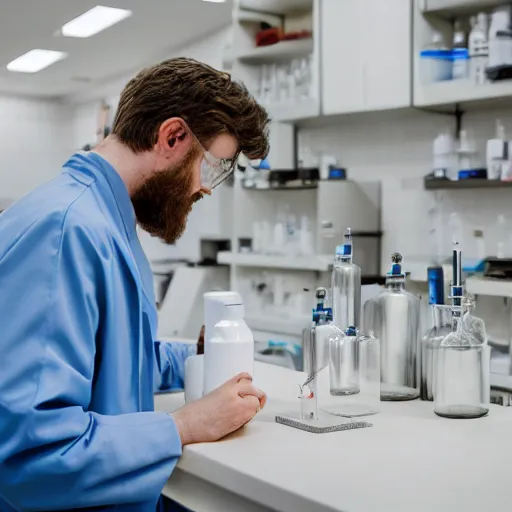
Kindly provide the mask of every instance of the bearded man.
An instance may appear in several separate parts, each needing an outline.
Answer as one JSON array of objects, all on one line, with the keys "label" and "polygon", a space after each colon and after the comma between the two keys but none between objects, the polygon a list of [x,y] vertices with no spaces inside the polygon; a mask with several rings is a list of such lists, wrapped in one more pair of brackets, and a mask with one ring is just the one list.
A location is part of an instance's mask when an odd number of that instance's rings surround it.
[{"label": "bearded man", "polygon": [[154,412],[153,389],[170,389],[183,387],[184,361],[197,347],[156,341],[157,323],[152,273],[137,236],[136,224],[171,245],[181,236],[194,203],[209,194],[231,174],[241,151],[250,158],[264,158],[268,152],[267,115],[241,84],[206,65],[187,59],[171,59],[140,72],[123,90],[111,134],[92,151],[74,154],[56,179],[38,188],[1,214],[0,218],[0,511],[112,510],[130,512],[155,512],[162,488],[178,461],[184,445],[217,440],[247,423],[265,403],[265,393],[254,387],[248,374],[239,375],[211,394],[171,414]]}]

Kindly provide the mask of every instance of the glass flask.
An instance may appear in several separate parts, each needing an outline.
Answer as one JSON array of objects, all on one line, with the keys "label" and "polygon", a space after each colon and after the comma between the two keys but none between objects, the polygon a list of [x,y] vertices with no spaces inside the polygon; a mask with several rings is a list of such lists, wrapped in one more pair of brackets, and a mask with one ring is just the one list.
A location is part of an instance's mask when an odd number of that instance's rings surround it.
[{"label": "glass flask", "polygon": [[437,365],[437,359],[438,349],[441,342],[448,334],[452,332],[452,308],[448,305],[439,305],[435,304],[430,306],[432,326],[423,337],[421,347],[421,375],[420,398],[423,400],[432,401],[434,395],[436,372],[434,371]]},{"label": "glass flask", "polygon": [[376,297],[366,302],[364,309],[364,326],[365,332],[373,332],[380,343],[381,379],[381,400],[392,401],[412,400],[419,397],[420,352],[419,347],[419,323],[420,299],[405,290],[406,275],[402,271],[402,257],[398,252],[391,255],[392,264],[391,269],[387,276],[385,290]]},{"label": "glass flask", "polygon": [[377,404],[380,400],[380,361],[378,340],[372,336],[360,337],[355,329],[349,329],[345,333],[338,329],[329,339],[329,367],[320,372],[318,380],[319,395],[319,406],[321,410],[333,415],[351,418],[374,414],[378,412]]},{"label": "glass flask", "polygon": [[353,250],[351,230],[349,227],[344,236],[344,244],[337,246],[331,281],[332,289],[332,296],[333,318],[334,324],[344,332],[350,328],[360,329],[361,295],[361,269],[353,263]]},{"label": "glass flask", "polygon": [[328,342],[329,350],[329,387],[331,396],[340,396],[353,395],[359,393],[359,341],[355,331],[344,333],[340,330],[330,337]]},{"label": "glass flask", "polygon": [[477,418],[487,415],[489,411],[490,395],[490,348],[487,343],[484,321],[472,315],[472,305],[467,303],[462,317],[454,316],[454,331],[447,335],[441,342],[438,349],[434,401],[434,412],[441,417],[462,419]]},{"label": "glass flask", "polygon": [[320,374],[324,374],[323,370],[327,368],[329,364],[329,355],[328,342],[331,335],[337,331],[332,321],[332,310],[326,306],[327,289],[319,287],[316,291],[316,306],[313,310],[311,327],[304,329],[302,339],[303,345],[304,370],[307,375],[307,379],[301,387],[301,392],[299,397],[301,402],[301,417],[305,418],[312,413],[315,413],[309,419],[316,419],[316,414],[318,398],[320,391],[318,382]]}]

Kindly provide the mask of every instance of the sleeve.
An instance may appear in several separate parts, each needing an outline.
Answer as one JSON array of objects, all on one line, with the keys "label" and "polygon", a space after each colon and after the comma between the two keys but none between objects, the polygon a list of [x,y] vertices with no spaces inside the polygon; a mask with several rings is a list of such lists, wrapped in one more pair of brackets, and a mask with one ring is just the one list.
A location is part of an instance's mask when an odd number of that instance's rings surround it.
[{"label": "sleeve", "polygon": [[157,362],[160,372],[160,381],[157,386],[159,390],[183,389],[184,385],[184,365],[185,361],[188,357],[197,353],[197,348],[195,344],[190,344],[171,342],[172,343],[162,342],[155,342],[155,349]]},{"label": "sleeve", "polygon": [[2,334],[0,343],[0,496],[17,509],[26,511],[70,509],[157,501],[162,489],[174,468],[182,451],[179,433],[170,414],[152,412],[107,416],[88,411],[91,396],[95,351],[95,334],[98,328],[101,299],[101,283],[110,264],[108,249],[99,246],[90,233],[75,227],[61,229],[60,224],[58,229],[53,226],[34,227],[22,236],[0,259],[0,322]]}]

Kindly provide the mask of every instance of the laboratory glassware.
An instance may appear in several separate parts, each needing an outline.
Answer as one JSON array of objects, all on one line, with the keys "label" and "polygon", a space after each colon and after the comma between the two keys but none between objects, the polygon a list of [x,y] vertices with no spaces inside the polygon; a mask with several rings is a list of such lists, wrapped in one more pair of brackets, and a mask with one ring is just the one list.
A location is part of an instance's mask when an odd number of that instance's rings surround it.
[{"label": "laboratory glassware", "polygon": [[363,335],[359,337],[359,386],[362,400],[369,405],[376,403],[380,401],[380,343],[371,331],[368,335]]},{"label": "laboratory glassware", "polygon": [[441,417],[457,419],[479,418],[488,414],[490,398],[490,349],[488,345],[484,322],[473,315],[473,301],[465,296],[462,281],[462,256],[460,247],[456,242],[453,252],[452,313],[452,332],[445,337],[441,342],[438,349],[434,401],[434,412]]},{"label": "laboratory glassware", "polygon": [[359,342],[357,332],[353,328],[344,333],[340,330],[331,336],[328,341],[329,349],[329,387],[331,396],[340,396],[353,395],[359,393]]},{"label": "laboratory glassware", "polygon": [[335,325],[344,332],[348,329],[360,329],[361,295],[361,269],[353,263],[353,244],[351,230],[349,227],[344,236],[344,244],[337,247],[336,252],[331,281],[332,291],[333,320]]},{"label": "laboratory glassware", "polygon": [[452,309],[450,305],[436,304],[432,304],[430,307],[431,323],[432,327],[428,330],[422,340],[421,361],[421,379],[420,398],[423,400],[432,401],[434,396],[438,349],[442,340],[452,331]]},{"label": "laboratory glassware", "polygon": [[352,417],[371,415],[378,412],[377,404],[380,400],[380,361],[379,342],[372,334],[365,336],[360,336],[355,329],[348,329],[345,333],[338,329],[329,339],[329,365],[328,369],[329,377],[328,382],[323,378],[323,373],[320,373],[319,384],[319,402],[321,410],[335,416]]},{"label": "laboratory glassware", "polygon": [[[329,335],[333,333],[335,328],[332,322],[332,309],[326,306],[327,294],[326,288],[317,288],[315,296],[316,298],[316,307],[313,309],[311,326],[303,331],[303,340],[304,370],[307,375],[307,379],[301,387],[301,407],[308,411],[312,410],[316,411],[318,396],[318,385],[317,378],[320,372],[329,365],[328,343]],[[314,399],[314,405],[309,401]]]},{"label": "laboratory glassware", "polygon": [[380,343],[381,367],[381,399],[388,401],[399,401],[415,399],[419,397],[419,382],[420,364],[419,341],[419,321],[420,299],[405,290],[406,275],[402,270],[402,254],[395,253],[391,255],[392,265],[386,279],[385,290],[376,297],[366,302],[364,309],[364,328],[366,333],[373,332]]}]

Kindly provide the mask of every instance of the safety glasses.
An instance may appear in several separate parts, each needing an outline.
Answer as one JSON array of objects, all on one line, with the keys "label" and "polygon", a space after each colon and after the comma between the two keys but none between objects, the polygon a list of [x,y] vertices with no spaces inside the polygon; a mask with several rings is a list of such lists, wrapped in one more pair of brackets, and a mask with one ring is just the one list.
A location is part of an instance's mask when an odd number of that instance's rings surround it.
[{"label": "safety glasses", "polygon": [[201,145],[203,152],[203,158],[201,164],[201,185],[202,187],[211,191],[224,182],[232,173],[234,169],[236,161],[236,158],[232,159],[220,159],[214,156]]},{"label": "safety glasses", "polygon": [[185,121],[183,121],[192,137],[196,140],[203,153],[200,172],[201,172],[201,187],[210,192],[220,185],[232,174],[237,161],[238,155],[233,158],[228,159],[224,158],[218,158],[206,149],[197,138]]}]

